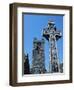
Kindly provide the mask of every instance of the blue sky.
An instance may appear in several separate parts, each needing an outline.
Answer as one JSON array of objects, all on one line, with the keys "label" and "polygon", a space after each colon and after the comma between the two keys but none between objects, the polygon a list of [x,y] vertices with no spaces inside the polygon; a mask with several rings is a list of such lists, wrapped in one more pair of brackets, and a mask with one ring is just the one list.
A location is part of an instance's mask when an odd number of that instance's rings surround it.
[{"label": "blue sky", "polygon": [[[61,63],[63,60],[63,15],[41,15],[37,14],[39,15],[35,14],[24,14],[24,53],[28,54],[27,53],[29,54],[30,66],[32,62],[32,54],[33,44],[33,40],[36,36],[37,39],[41,39],[42,37],[42,33],[43,27],[44,29],[47,25],[49,20],[53,20],[55,23],[58,31],[59,30],[62,34],[62,38],[61,38],[57,41],[58,53],[59,59]],[[45,65],[47,70],[49,70],[49,50],[48,47],[49,49],[49,44],[47,40],[45,40]]]}]

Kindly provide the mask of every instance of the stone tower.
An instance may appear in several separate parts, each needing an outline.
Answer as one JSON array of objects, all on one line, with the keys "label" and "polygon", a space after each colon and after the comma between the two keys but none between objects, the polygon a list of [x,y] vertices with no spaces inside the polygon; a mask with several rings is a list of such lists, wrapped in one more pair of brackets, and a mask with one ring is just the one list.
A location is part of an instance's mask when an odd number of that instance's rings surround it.
[{"label": "stone tower", "polygon": [[32,57],[33,58],[32,63],[32,73],[35,74],[41,74],[46,72],[45,67],[45,60],[44,47],[44,42],[45,44],[44,39],[40,40],[37,40],[37,38],[34,38],[33,42],[33,46]]}]

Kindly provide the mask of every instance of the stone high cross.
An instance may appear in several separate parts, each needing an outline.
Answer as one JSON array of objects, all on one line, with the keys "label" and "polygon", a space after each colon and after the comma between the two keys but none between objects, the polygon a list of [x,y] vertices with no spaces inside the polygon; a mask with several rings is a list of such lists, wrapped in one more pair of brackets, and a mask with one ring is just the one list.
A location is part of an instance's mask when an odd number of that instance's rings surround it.
[{"label": "stone high cross", "polygon": [[49,68],[49,72],[52,73],[56,72],[60,72],[60,67],[58,55],[58,51],[56,41],[61,38],[62,35],[61,32],[57,31],[55,24],[53,21],[49,21],[48,24],[47,29],[46,27],[43,31],[43,38],[44,36],[46,40],[48,40],[50,48],[49,49],[50,54],[49,55],[50,59]]}]

